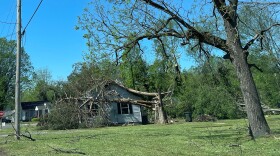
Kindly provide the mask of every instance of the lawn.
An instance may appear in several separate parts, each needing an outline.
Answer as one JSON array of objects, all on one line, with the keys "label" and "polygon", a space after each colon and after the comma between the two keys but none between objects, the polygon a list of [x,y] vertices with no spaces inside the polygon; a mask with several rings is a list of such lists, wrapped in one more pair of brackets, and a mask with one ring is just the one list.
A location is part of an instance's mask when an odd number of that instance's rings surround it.
[{"label": "lawn", "polygon": [[32,133],[32,137],[37,141],[31,141],[23,137],[20,141],[15,140],[13,136],[2,136],[11,133],[11,129],[0,130],[0,154],[6,153],[6,155],[16,156],[60,155],[88,155],[92,156],[107,155],[130,155],[137,156],[150,155],[154,156],[193,155],[235,155],[251,155],[249,156],[270,155],[280,156],[280,115],[276,116],[268,116],[267,119],[272,130],[272,134],[270,136],[259,138],[254,141],[247,136],[246,119],[232,120],[220,120],[216,122],[207,122],[193,123],[179,122],[174,124],[160,125],[148,125],[126,126],[74,130],[54,131],[49,130],[45,131],[36,130],[33,126],[27,126],[22,128],[23,133],[27,129]]}]

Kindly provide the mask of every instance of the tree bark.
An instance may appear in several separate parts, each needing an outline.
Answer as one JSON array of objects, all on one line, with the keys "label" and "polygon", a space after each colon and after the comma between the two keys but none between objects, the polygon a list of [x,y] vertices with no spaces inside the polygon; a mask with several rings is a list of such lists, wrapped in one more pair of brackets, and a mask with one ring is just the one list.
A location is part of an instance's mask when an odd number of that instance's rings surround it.
[{"label": "tree bark", "polygon": [[266,135],[270,133],[270,129],[264,115],[261,105],[259,95],[257,91],[255,83],[253,79],[252,74],[248,65],[246,58],[243,58],[247,56],[244,56],[239,59],[238,59],[233,62],[236,69],[237,75],[240,81],[240,85],[244,100],[246,108],[247,115],[249,123],[253,137],[256,137]]},{"label": "tree bark", "polygon": [[161,93],[159,90],[158,96],[159,102],[158,106],[156,110],[157,111],[158,119],[157,123],[162,124],[168,123],[167,116],[167,115],[164,109],[161,95]]},{"label": "tree bark", "polygon": [[226,31],[227,37],[227,44],[229,48],[229,53],[233,64],[236,70],[237,76],[240,82],[240,86],[243,96],[244,101],[246,106],[247,115],[249,123],[249,129],[252,133],[252,137],[264,136],[270,133],[270,129],[266,120],[262,109],[258,92],[249,66],[247,60],[248,52],[242,47],[241,42],[238,31],[237,23],[235,15],[231,15],[229,18],[232,20],[224,19],[224,23]]}]

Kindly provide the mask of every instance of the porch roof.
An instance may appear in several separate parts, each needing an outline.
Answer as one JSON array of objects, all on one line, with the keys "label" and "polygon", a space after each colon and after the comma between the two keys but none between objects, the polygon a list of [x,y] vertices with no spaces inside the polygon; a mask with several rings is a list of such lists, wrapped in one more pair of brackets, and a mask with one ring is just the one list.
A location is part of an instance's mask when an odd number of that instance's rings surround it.
[{"label": "porch roof", "polygon": [[49,102],[47,101],[34,101],[32,102],[21,102],[22,110],[31,110],[31,109],[35,110],[36,106],[45,106],[43,105]]}]

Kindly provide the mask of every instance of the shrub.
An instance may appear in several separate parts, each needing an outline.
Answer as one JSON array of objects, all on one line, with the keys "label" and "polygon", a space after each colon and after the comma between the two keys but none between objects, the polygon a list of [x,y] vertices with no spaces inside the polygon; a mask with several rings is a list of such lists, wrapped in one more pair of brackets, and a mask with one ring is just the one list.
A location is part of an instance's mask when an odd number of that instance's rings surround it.
[{"label": "shrub", "polygon": [[31,122],[39,122],[40,119],[38,118],[33,118],[32,117]]},{"label": "shrub", "polygon": [[42,118],[40,118],[38,124],[36,125],[40,128],[39,129],[43,130],[44,129],[48,129],[48,114],[47,114]]},{"label": "shrub", "polygon": [[55,106],[51,111],[48,116],[47,122],[47,126],[49,129],[60,130],[71,129],[75,129],[79,128],[79,114],[78,116],[79,111],[76,105],[72,103],[59,103],[55,105]]},{"label": "shrub", "polygon": [[200,115],[195,118],[194,121],[197,122],[206,122],[213,121],[217,121],[217,118],[213,116],[205,114],[204,115]]}]

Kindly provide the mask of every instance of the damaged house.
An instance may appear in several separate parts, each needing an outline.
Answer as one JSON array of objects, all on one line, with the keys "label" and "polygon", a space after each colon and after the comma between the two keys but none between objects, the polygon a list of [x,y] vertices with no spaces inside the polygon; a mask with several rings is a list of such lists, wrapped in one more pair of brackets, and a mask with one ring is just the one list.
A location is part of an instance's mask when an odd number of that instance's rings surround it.
[{"label": "damaged house", "polygon": [[167,122],[166,117],[162,105],[162,98],[168,93],[151,93],[138,91],[133,89],[127,88],[120,84],[114,81],[107,81],[95,88],[88,92],[86,96],[82,98],[72,98],[79,107],[80,109],[79,117],[80,115],[80,122],[85,122],[88,124],[93,124],[98,121],[105,122],[109,124],[122,124],[133,123],[144,124],[148,123],[148,118],[147,114],[145,110],[149,109],[154,110],[155,114],[155,120],[158,122],[163,123]]}]

